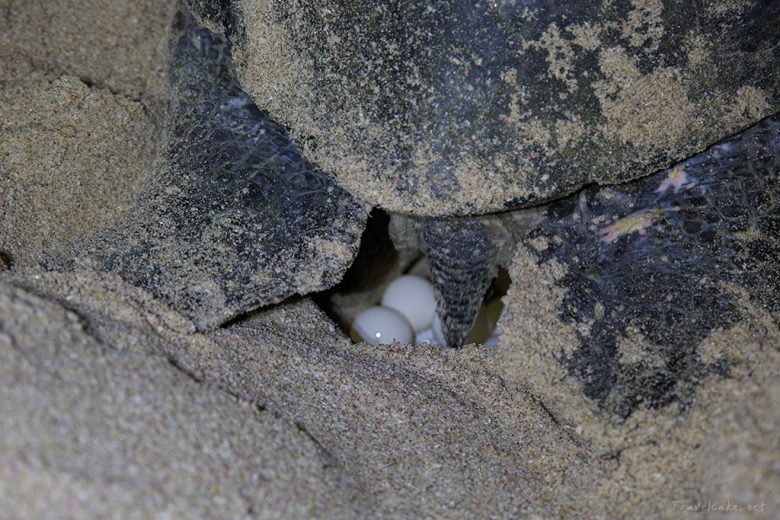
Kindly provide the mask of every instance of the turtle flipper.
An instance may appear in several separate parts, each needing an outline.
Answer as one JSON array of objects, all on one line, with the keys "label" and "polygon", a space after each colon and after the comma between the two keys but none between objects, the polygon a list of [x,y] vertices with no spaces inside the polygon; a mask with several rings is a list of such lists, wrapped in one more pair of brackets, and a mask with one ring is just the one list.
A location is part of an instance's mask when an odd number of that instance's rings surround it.
[{"label": "turtle flipper", "polygon": [[[530,255],[538,265],[554,265],[560,276],[543,280],[562,296],[554,317],[562,328],[577,329],[576,339],[553,346],[537,345],[581,383],[583,392],[603,409],[625,418],[641,407],[660,408],[675,402],[688,406],[701,379],[711,376],[727,376],[735,358],[726,347],[703,347],[718,330],[727,330],[756,315],[754,308],[775,317],[780,311],[780,142],[780,115],[765,119],[749,129],[655,175],[626,184],[601,187],[592,185],[574,196],[552,203],[536,228],[521,240],[520,255]],[[530,305],[534,301],[517,296],[514,305]],[[539,326],[530,319],[528,327]]]},{"label": "turtle flipper", "polygon": [[459,347],[463,345],[474,323],[486,292],[497,271],[495,262],[496,248],[491,241],[489,231],[484,222],[476,218],[461,218],[453,219],[428,218],[417,221],[417,233],[420,246],[427,257],[437,299],[437,311],[441,319],[442,329],[448,347]]},{"label": "turtle flipper", "polygon": [[193,322],[200,331],[213,328],[251,309],[280,302],[289,296],[327,289],[339,281],[355,256],[368,209],[300,154],[283,127],[271,120],[240,87],[235,76],[229,46],[223,37],[197,25],[190,15],[181,11],[173,25],[169,70],[169,101],[159,161],[127,219],[104,231],[81,247],[74,261],[95,271],[117,275],[127,282],[146,289]]}]

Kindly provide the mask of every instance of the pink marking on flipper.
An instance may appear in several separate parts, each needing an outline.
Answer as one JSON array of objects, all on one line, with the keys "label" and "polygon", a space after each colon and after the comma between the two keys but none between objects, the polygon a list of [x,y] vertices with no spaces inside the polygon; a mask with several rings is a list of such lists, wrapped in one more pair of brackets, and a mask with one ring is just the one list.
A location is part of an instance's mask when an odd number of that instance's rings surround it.
[{"label": "pink marking on flipper", "polygon": [[635,232],[643,235],[646,229],[650,227],[655,222],[656,218],[659,214],[659,210],[652,209],[650,210],[641,210],[620,219],[608,226],[600,230],[599,233],[603,241],[607,243],[612,243],[622,236]]},{"label": "pink marking on flipper", "polygon": [[667,176],[655,191],[657,193],[665,193],[670,188],[674,188],[674,194],[678,193],[683,188],[688,188],[694,185],[695,181],[689,177],[682,165],[677,165],[671,169]]}]

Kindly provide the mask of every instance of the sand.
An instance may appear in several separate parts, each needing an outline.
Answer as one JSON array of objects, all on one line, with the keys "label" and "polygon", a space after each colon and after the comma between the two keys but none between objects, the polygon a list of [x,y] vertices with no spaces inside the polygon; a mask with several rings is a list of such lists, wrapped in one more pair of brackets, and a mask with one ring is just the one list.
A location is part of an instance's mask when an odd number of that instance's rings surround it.
[{"label": "sand", "polygon": [[[121,219],[131,208],[135,197],[151,172],[159,139],[159,129],[142,104],[104,89],[91,88],[74,76],[63,76],[53,80],[40,78],[11,86],[0,92],[0,131],[4,135],[0,145],[0,164],[3,174],[0,178],[0,211],[4,211],[0,225],[3,230],[0,246],[19,263],[43,263],[66,253],[71,242],[84,239],[91,233]],[[25,233],[13,232],[24,227]]]},{"label": "sand", "polygon": [[25,79],[31,71],[53,78],[66,74],[78,77],[84,82],[102,87],[136,100],[144,98],[147,102],[161,101],[164,91],[170,20],[177,6],[174,0],[67,0],[55,2],[16,0],[1,0],[0,8],[0,83]]},{"label": "sand", "polygon": [[[554,315],[563,295],[554,283],[565,273],[554,261],[539,266],[526,246],[518,246],[509,271],[512,278],[497,348],[470,346],[457,350],[399,345],[376,347],[355,344],[306,296],[244,315],[221,326],[198,332],[194,322],[147,290],[79,266],[50,271],[46,265],[72,253],[80,242],[123,220],[156,158],[159,127],[153,82],[144,80],[165,64],[152,57],[168,23],[168,10],[147,11],[142,26],[155,29],[140,47],[95,44],[99,52],[84,62],[73,31],[48,45],[53,60],[16,60],[0,93],[0,425],[0,515],[12,518],[411,518],[723,518],[717,507],[737,506],[736,518],[776,518],[780,509],[777,431],[780,427],[780,318],[743,300],[742,320],[710,334],[699,348],[701,356],[733,358],[731,377],[699,380],[691,406],[639,410],[623,421],[597,407],[554,358],[572,348],[581,330],[563,325]],[[97,10],[95,37],[105,43],[118,22],[114,10]],[[636,335],[620,346],[625,355],[643,355],[642,338]],[[68,28],[67,6],[49,14]],[[90,82],[78,71],[86,63],[94,76]],[[15,14],[35,8],[13,5]]]}]

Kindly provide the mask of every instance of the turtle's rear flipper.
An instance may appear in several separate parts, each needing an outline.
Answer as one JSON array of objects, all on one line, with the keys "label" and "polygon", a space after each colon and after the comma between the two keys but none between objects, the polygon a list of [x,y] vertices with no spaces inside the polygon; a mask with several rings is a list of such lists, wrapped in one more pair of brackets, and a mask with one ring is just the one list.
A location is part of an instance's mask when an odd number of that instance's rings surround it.
[{"label": "turtle's rear flipper", "polygon": [[190,15],[182,12],[177,17],[172,32],[169,72],[169,105],[157,171],[148,180],[128,218],[83,245],[74,261],[92,270],[118,275],[128,283],[144,288],[194,322],[197,329],[208,330],[259,306],[275,304],[295,294],[304,294],[329,288],[341,279],[357,251],[367,212],[365,207],[303,156],[291,142],[284,128],[270,119],[241,88],[235,77],[229,46],[223,37],[197,25]]},{"label": "turtle's rear flipper", "polygon": [[[552,203],[537,227],[521,240],[520,255],[531,255],[539,266],[554,266],[560,276],[544,280],[562,297],[553,319],[559,320],[561,329],[577,330],[576,340],[553,347],[542,344],[533,346],[563,365],[567,373],[581,381],[584,394],[605,409],[625,419],[639,407],[660,408],[678,401],[683,408],[690,404],[695,387],[707,376],[727,376],[736,359],[734,349],[717,343],[718,331],[728,330],[749,319],[776,319],[780,310],[780,146],[780,115],[765,119],[753,127],[656,175],[622,185],[586,187],[575,196]],[[512,303],[520,307],[534,302],[531,296],[525,301],[519,297]],[[529,319],[528,330],[540,326]],[[523,327],[516,327],[515,334],[523,334]]]},{"label": "turtle's rear flipper", "polygon": [[489,233],[486,225],[477,218],[462,218],[448,219],[429,218],[419,220],[416,227],[420,246],[427,257],[437,299],[437,311],[441,319],[442,331],[449,347],[459,347],[463,345],[474,323],[486,292],[497,271],[495,263],[495,247],[489,239]]}]

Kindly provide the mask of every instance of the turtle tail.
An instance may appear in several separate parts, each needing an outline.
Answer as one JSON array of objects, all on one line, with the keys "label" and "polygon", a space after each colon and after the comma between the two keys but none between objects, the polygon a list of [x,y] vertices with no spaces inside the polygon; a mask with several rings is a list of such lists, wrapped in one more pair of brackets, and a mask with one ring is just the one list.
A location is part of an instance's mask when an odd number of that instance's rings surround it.
[{"label": "turtle tail", "polygon": [[495,246],[490,239],[487,226],[477,218],[424,218],[417,221],[416,226],[420,247],[427,257],[436,295],[438,314],[441,320],[442,330],[448,347],[457,348],[463,345],[474,323],[486,292],[497,273]]}]

